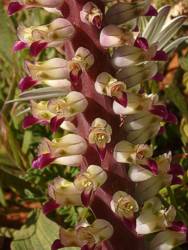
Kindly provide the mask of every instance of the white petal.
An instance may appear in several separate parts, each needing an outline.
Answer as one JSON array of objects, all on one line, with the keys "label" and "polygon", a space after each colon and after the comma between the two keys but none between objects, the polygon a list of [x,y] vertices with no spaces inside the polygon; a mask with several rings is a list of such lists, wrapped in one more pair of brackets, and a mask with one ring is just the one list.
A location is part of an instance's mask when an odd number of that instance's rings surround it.
[{"label": "white petal", "polygon": [[152,172],[142,167],[138,166],[131,166],[129,169],[128,174],[130,179],[134,182],[141,182],[149,179],[154,175],[151,173]]}]

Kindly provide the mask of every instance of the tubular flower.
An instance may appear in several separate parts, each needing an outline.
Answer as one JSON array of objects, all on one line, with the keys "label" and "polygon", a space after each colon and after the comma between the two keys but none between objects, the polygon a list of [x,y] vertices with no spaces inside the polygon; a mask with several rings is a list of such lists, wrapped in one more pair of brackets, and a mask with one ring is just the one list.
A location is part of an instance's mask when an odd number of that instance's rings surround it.
[{"label": "tubular flower", "polygon": [[[158,171],[158,167],[156,163],[153,159],[151,159],[153,152],[153,151],[152,147],[146,144],[137,144],[137,145],[130,143],[127,141],[122,141],[117,144],[116,145],[114,149],[114,157],[117,162],[130,164],[135,165],[138,170],[143,169],[145,170],[144,174],[147,174],[150,178],[153,174],[156,175]],[[137,179],[138,173],[135,172],[130,176],[131,180]],[[132,167],[130,169],[134,171],[134,167],[130,166]],[[141,175],[143,174],[140,170],[139,174]],[[131,172],[130,170],[129,173]]]},{"label": "tubular flower", "polygon": [[106,72],[102,72],[104,73],[99,74],[96,80],[95,84],[95,88],[98,93],[102,95],[105,95],[111,97],[122,105],[125,106],[127,105],[127,94],[125,93],[126,87],[125,83],[120,81],[119,81]]},{"label": "tubular flower", "polygon": [[59,127],[64,120],[72,117],[84,111],[87,107],[88,103],[86,99],[80,92],[72,91],[66,96],[61,98],[53,99],[52,99],[48,101],[42,101],[38,103],[37,103],[33,101],[31,103],[31,111],[32,115],[27,116],[24,120],[23,127],[26,128],[32,125],[37,124],[49,124],[52,131],[53,132],[55,132]]},{"label": "tubular flower", "polygon": [[156,158],[156,163],[158,167],[158,171],[157,175],[148,175],[148,171],[143,168],[135,166],[130,168],[129,173],[129,177],[134,181],[138,182],[136,189],[138,194],[142,194],[141,198],[142,200],[146,200],[154,196],[158,193],[160,189],[166,186],[168,186],[172,184],[177,184],[181,183],[181,179],[177,177],[183,174],[180,166],[174,167],[174,166],[171,162],[171,153],[166,154],[166,153]]},{"label": "tubular flower", "polygon": [[83,47],[79,47],[75,53],[74,57],[72,59],[69,63],[69,66],[70,78],[73,83],[77,83],[78,82],[83,71],[87,71],[94,63],[94,57],[90,52],[89,50]]},{"label": "tubular flower", "polygon": [[155,197],[145,202],[141,212],[139,216],[136,220],[136,232],[139,234],[148,234],[164,230],[172,225],[176,215],[176,209],[172,206],[171,205],[168,209],[164,209],[161,202],[159,198]]},{"label": "tubular flower", "polygon": [[18,0],[16,1],[12,0],[8,7],[8,14],[11,15],[12,15],[18,11],[19,11],[26,8],[40,7],[51,10],[52,9],[58,9],[63,5],[64,1],[65,0]]},{"label": "tubular flower", "polygon": [[33,161],[33,167],[41,169],[48,165],[53,163],[56,164],[73,166],[76,165],[80,165],[83,159],[82,156],[85,152],[87,148],[87,146],[86,142],[81,136],[74,134],[68,134],[60,138],[54,139],[51,141],[47,139],[43,140],[39,147],[39,154],[37,158]]},{"label": "tubular flower", "polygon": [[[54,250],[64,247],[79,247],[83,250],[87,249],[91,249],[95,250],[96,249],[100,246],[102,242],[107,240],[112,236],[113,232],[113,228],[111,224],[108,221],[100,219],[96,219],[91,225],[87,223],[79,225],[77,228],[73,229],[67,229],[61,228],[60,231],[60,240],[55,241],[52,248]],[[60,247],[55,247],[58,245]]]},{"label": "tubular flower", "polygon": [[150,245],[150,249],[153,250],[170,250],[185,243],[188,239],[188,229],[183,223],[179,222],[174,222],[172,226],[170,227],[170,231],[169,229],[164,231],[157,234],[151,242]]},{"label": "tubular flower", "polygon": [[118,214],[120,217],[124,219],[131,220],[134,218],[134,215],[137,211],[138,213],[139,208],[137,203],[135,199],[130,195],[123,191],[117,191],[113,196],[111,203],[111,209],[112,209],[114,213]]},{"label": "tubular flower", "polygon": [[87,2],[83,7],[81,12],[80,13],[80,17],[81,21],[87,24],[91,24],[95,26],[99,29],[101,28],[102,24],[103,14],[99,8],[92,2]]},{"label": "tubular flower", "polygon": [[47,25],[37,26],[25,27],[22,25],[18,27],[17,36],[18,34],[19,41],[16,42],[14,46],[14,51],[16,51],[22,49],[29,46],[31,55],[36,56],[45,48],[47,47],[51,47],[58,48],[58,47],[63,45],[63,44],[66,40],[70,40],[73,36],[75,32],[75,30],[71,23],[67,20],[63,18],[57,18],[51,23]]},{"label": "tubular flower", "polygon": [[77,176],[74,182],[75,187],[76,185],[77,190],[81,191],[81,196],[82,202],[86,207],[88,204],[93,194],[97,189],[99,187],[104,184],[107,179],[107,175],[105,171],[100,167],[96,165],[90,165],[85,172]]},{"label": "tubular flower", "polygon": [[92,123],[88,139],[90,144],[95,144],[97,147],[98,152],[99,150],[99,155],[102,161],[104,159],[106,151],[106,146],[111,140],[112,129],[110,125],[104,120],[100,118],[96,118]]},{"label": "tubular flower", "polygon": [[[167,250],[164,239],[166,236],[169,249],[186,241],[186,229],[173,222],[176,216],[175,207],[165,208],[156,196],[160,189],[175,184],[181,184],[183,172],[180,166],[171,163],[171,154],[164,154],[157,157],[153,157],[155,147],[150,146],[151,139],[157,135],[161,127],[168,122],[176,124],[177,119],[160,100],[158,95],[146,94],[144,81],[151,79],[162,80],[162,70],[169,53],[187,38],[183,37],[170,43],[184,21],[183,15],[167,22],[168,6],[161,8],[158,13],[148,0],[105,0],[97,1],[67,0],[20,0],[11,2],[8,9],[10,15],[22,9],[35,7],[39,7],[59,14],[64,18],[57,18],[49,24],[29,27],[19,26],[18,31],[19,41],[14,46],[14,50],[29,48],[32,55],[38,55],[41,50],[52,47],[61,52],[62,56],[41,61],[25,62],[25,68],[27,76],[20,80],[19,86],[21,93],[17,101],[30,101],[30,108],[23,111],[32,113],[24,118],[23,127],[26,128],[34,124],[49,126],[53,135],[51,140],[44,138],[38,148],[38,155],[32,164],[34,168],[41,169],[52,164],[72,166],[78,166],[81,170],[72,182],[59,176],[49,183],[48,192],[49,199],[43,207],[43,212],[46,214],[61,206],[72,206],[87,207],[91,212],[91,219],[84,213],[73,230],[60,227],[60,238],[53,243],[51,249],[54,250],[65,247],[78,247],[82,250],[97,250],[101,249],[116,250],[130,250],[145,249],[144,239],[139,235],[159,232],[150,243],[151,250]],[[122,168],[121,164],[126,164],[128,171]],[[92,224],[87,223],[88,219],[95,220]],[[171,236],[175,236],[175,241],[171,241]],[[143,16],[154,16],[147,19]],[[137,182],[130,185],[130,181]],[[141,206],[137,206],[140,200]]]}]

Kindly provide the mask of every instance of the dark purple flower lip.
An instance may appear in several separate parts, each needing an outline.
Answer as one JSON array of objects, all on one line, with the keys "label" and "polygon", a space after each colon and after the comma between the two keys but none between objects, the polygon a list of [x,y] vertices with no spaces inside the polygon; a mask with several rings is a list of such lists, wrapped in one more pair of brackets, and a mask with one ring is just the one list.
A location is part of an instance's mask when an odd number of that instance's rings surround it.
[{"label": "dark purple flower lip", "polygon": [[41,169],[45,167],[51,163],[57,158],[55,157],[53,157],[50,153],[46,153],[46,154],[39,155],[36,159],[33,160],[32,165],[33,168]]},{"label": "dark purple flower lip", "polygon": [[30,52],[31,56],[35,56],[34,57],[38,55],[41,51],[47,47],[47,42],[37,41],[36,41],[32,43],[30,47]]},{"label": "dark purple flower lip", "polygon": [[51,247],[51,250],[57,250],[61,248],[65,247],[61,242],[59,239],[56,239],[53,243]]},{"label": "dark purple flower lip", "polygon": [[142,167],[150,171],[155,175],[159,174],[158,173],[158,166],[156,162],[157,161],[155,161],[152,159],[148,159],[148,164],[146,165],[141,165]]},{"label": "dark purple flower lip", "polygon": [[188,240],[188,228],[183,222],[179,221],[174,221],[170,227],[169,228],[170,230],[182,233],[185,233],[186,235],[186,240]]},{"label": "dark purple flower lip", "polygon": [[81,200],[84,206],[87,207],[88,207],[91,200],[91,198],[93,194],[93,190],[92,189],[90,190],[84,190],[81,194]]},{"label": "dark purple flower lip", "polygon": [[140,48],[146,51],[149,49],[149,45],[147,40],[143,37],[137,37],[137,39],[135,41],[134,46],[138,48]]},{"label": "dark purple flower lip", "polygon": [[175,115],[167,110],[166,106],[162,105],[153,105],[151,109],[150,110],[151,113],[160,117],[165,121],[167,122],[176,124],[177,123],[177,119]]},{"label": "dark purple flower lip", "polygon": [[161,50],[158,50],[155,55],[152,59],[152,60],[157,61],[167,61],[168,57],[168,56],[165,51]]},{"label": "dark purple flower lip", "polygon": [[160,73],[155,74],[152,78],[152,80],[158,81],[162,81],[164,79],[164,75]]},{"label": "dark purple flower lip", "polygon": [[168,174],[172,174],[172,179],[171,184],[173,185],[178,184],[182,184],[182,179],[183,178],[179,177],[184,175],[184,171],[180,165],[178,164],[171,164],[170,169],[168,172]]},{"label": "dark purple flower lip", "polygon": [[46,215],[47,215],[59,207],[61,205],[57,204],[54,200],[50,200],[44,204],[42,208],[43,213]]},{"label": "dark purple flower lip", "polygon": [[16,41],[13,46],[13,51],[16,52],[22,50],[24,50],[22,49],[29,47],[26,45],[28,44],[22,41]]},{"label": "dark purple flower lip", "polygon": [[37,82],[38,81],[31,78],[33,77],[29,76],[27,76],[23,78],[20,80],[18,87],[19,85],[19,88],[22,92],[30,88],[36,84]]},{"label": "dark purple flower lip", "polygon": [[60,118],[59,118],[57,116],[53,117],[50,121],[50,128],[52,132],[56,132],[62,123],[65,119],[64,117]]},{"label": "dark purple flower lip", "polygon": [[18,2],[13,2],[9,4],[8,9],[8,15],[12,15],[17,12],[24,8],[24,5],[23,5]]},{"label": "dark purple flower lip", "polygon": [[95,16],[92,22],[93,25],[97,27],[97,29],[101,29],[102,25],[102,18],[99,14],[98,16]]},{"label": "dark purple flower lip", "polygon": [[127,95],[124,91],[120,97],[113,97],[115,100],[116,101],[120,104],[125,107],[127,107],[128,101]]},{"label": "dark purple flower lip", "polygon": [[23,121],[22,126],[24,129],[31,127],[31,126],[39,123],[39,119],[31,115],[29,115],[25,117]]},{"label": "dark purple flower lip", "polygon": [[157,16],[158,14],[157,10],[155,10],[157,9],[153,7],[155,6],[150,5],[149,9],[148,10],[145,14],[145,16]]}]

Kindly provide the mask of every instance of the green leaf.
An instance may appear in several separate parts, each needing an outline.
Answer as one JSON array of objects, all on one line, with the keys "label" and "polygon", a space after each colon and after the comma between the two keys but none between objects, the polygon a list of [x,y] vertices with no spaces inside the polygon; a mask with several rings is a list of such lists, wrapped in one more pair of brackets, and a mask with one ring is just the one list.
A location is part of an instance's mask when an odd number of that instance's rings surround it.
[{"label": "green leaf", "polygon": [[[41,212],[37,211],[32,214],[30,219],[27,224],[13,234],[13,238],[14,238],[11,244],[11,249],[14,250],[39,250],[37,249],[44,250],[50,250],[52,244],[55,240],[59,238],[59,226],[55,223],[50,220]],[[77,250],[81,248],[72,247],[70,248],[62,248],[65,250]]]}]

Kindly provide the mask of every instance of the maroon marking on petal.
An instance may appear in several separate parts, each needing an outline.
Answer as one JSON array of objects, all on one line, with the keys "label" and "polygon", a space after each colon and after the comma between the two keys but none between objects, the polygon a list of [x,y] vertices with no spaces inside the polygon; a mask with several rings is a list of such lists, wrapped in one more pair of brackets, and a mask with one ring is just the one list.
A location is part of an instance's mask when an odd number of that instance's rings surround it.
[{"label": "maroon marking on petal", "polygon": [[177,232],[186,233],[187,235],[188,231],[188,228],[183,222],[179,221],[174,221],[170,227],[169,228],[169,229]]},{"label": "maroon marking on petal", "polygon": [[132,231],[134,231],[136,227],[136,219],[134,216],[133,218],[127,219],[128,218],[123,218],[123,221],[126,227],[127,227]]},{"label": "maroon marking on petal", "polygon": [[166,121],[173,124],[177,124],[178,121],[176,116],[171,112],[168,112],[168,115]]},{"label": "maroon marking on petal", "polygon": [[23,127],[25,129],[30,127],[31,126],[39,123],[39,119],[31,115],[27,116],[24,118],[22,125],[22,129]]},{"label": "maroon marking on petal", "polygon": [[172,185],[182,184],[182,179],[180,177],[173,175],[172,179],[171,184]]},{"label": "maroon marking on petal", "polygon": [[137,24],[132,31],[133,32],[139,32],[139,26]]},{"label": "maroon marking on petal", "polygon": [[46,215],[50,213],[59,207],[61,205],[57,204],[54,200],[50,200],[44,204],[42,208],[43,213]]},{"label": "maroon marking on petal", "polygon": [[25,49],[23,48],[27,48],[27,43],[26,43],[22,41],[16,41],[13,46],[13,51],[15,52]]},{"label": "maroon marking on petal", "polygon": [[82,75],[82,70],[77,71],[79,72],[74,72],[73,69],[70,73],[70,79],[73,84],[73,87],[75,84],[75,86],[79,83],[81,75]]},{"label": "maroon marking on petal", "polygon": [[101,161],[103,161],[106,155],[107,148],[105,147],[106,148],[101,148],[97,147],[97,151],[99,155]]},{"label": "maroon marking on petal", "polygon": [[162,81],[164,79],[164,75],[159,73],[158,73],[152,77],[152,80],[158,81]]},{"label": "maroon marking on petal", "polygon": [[165,131],[165,126],[161,126],[163,127],[160,127],[158,134],[159,135],[160,135],[164,134],[166,130]]},{"label": "maroon marking on petal", "polygon": [[88,191],[84,190],[81,194],[81,200],[84,206],[87,207],[88,207],[93,193],[93,190]]},{"label": "maroon marking on petal", "polygon": [[184,171],[182,167],[178,164],[171,164],[170,169],[168,173],[170,174],[179,175],[184,175]]},{"label": "maroon marking on petal", "polygon": [[24,5],[23,5],[18,2],[13,2],[9,4],[8,9],[8,15],[12,15],[17,12],[24,8]]},{"label": "maroon marking on petal", "polygon": [[160,51],[157,51],[155,55],[152,59],[152,60],[159,61],[167,61],[168,60],[168,56],[166,52],[162,50],[158,50]]},{"label": "maroon marking on petal", "polygon": [[167,106],[161,105],[154,105],[153,105],[151,110],[150,108],[150,111],[151,113],[160,117],[165,120],[167,119],[168,115],[168,111],[166,107]]},{"label": "maroon marking on petal", "polygon": [[101,16],[97,15],[99,16],[95,16],[92,22],[93,25],[97,27],[97,29],[101,29],[102,25],[102,20]]},{"label": "maroon marking on petal", "polygon": [[42,50],[46,48],[47,44],[47,42],[35,41],[37,42],[33,42],[30,47],[30,52],[31,56],[35,56],[34,57],[38,55]]},{"label": "maroon marking on petal", "polygon": [[124,91],[120,97],[114,97],[115,100],[120,104],[125,107],[127,107],[128,101],[127,95]]},{"label": "maroon marking on petal", "polygon": [[156,11],[156,7],[155,9],[151,4],[148,10],[145,15],[146,16],[157,16],[158,14],[157,9]]},{"label": "maroon marking on petal", "polygon": [[149,170],[155,175],[159,174],[158,173],[158,166],[156,162],[157,161],[151,160],[153,159],[148,159],[148,165],[142,165],[143,167]]},{"label": "maroon marking on petal", "polygon": [[33,168],[41,169],[45,167],[51,163],[55,160],[55,157],[52,157],[50,153],[45,153],[47,154],[43,154],[37,157],[37,158],[33,160],[32,165]]},{"label": "maroon marking on petal", "polygon": [[51,247],[51,250],[57,250],[61,248],[66,247],[61,243],[62,242],[58,239],[54,241]]},{"label": "maroon marking on petal", "polygon": [[37,80],[33,80],[32,77],[28,76],[25,77],[20,80],[18,87],[19,87],[19,88],[22,92],[28,89],[37,83]]},{"label": "maroon marking on petal", "polygon": [[142,49],[146,51],[147,49],[148,51],[149,47],[148,43],[146,39],[142,37],[137,37],[137,39],[135,41],[134,46]]},{"label": "maroon marking on petal", "polygon": [[52,132],[56,132],[62,123],[65,119],[66,118],[59,118],[56,116],[54,117],[50,120],[50,128]]}]

